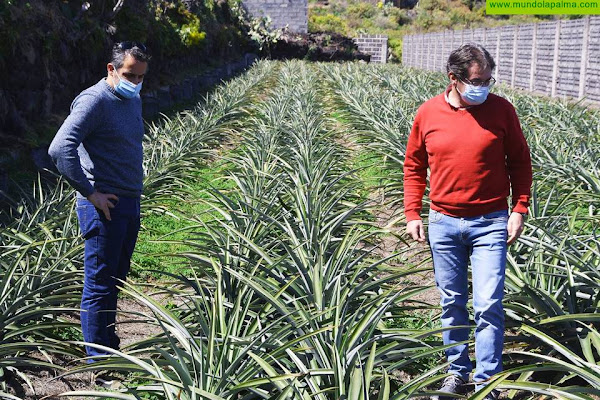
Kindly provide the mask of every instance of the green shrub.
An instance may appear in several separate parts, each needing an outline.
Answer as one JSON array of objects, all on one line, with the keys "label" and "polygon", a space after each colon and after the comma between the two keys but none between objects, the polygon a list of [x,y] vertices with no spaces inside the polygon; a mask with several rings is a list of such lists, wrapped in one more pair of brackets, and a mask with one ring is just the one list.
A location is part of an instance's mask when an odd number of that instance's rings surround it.
[{"label": "green shrub", "polygon": [[146,43],[149,30],[150,22],[152,17],[149,9],[135,9],[128,7],[124,7],[117,15],[115,20],[115,24],[117,28],[116,35],[116,40],[120,41],[123,40],[134,40]]},{"label": "green shrub", "polygon": [[183,25],[179,31],[181,37],[184,43],[188,47],[197,47],[201,45],[204,41],[206,37],[206,32],[200,30],[200,23],[199,19],[194,20],[196,21],[192,21],[188,24]]},{"label": "green shrub", "polygon": [[483,16],[471,11],[466,7],[460,7],[458,8],[454,8],[450,10],[449,15],[452,26],[460,26],[466,28],[470,28],[484,22],[484,18]]},{"label": "green shrub", "polygon": [[336,32],[345,34],[347,31],[346,21],[342,18],[332,14],[327,14],[325,15],[311,15],[309,19],[308,28],[309,32]]},{"label": "green shrub", "polygon": [[331,11],[328,7],[316,6],[314,7],[310,7],[309,12],[310,15],[313,16],[317,15],[321,16],[326,15],[331,13]]},{"label": "green shrub", "polygon": [[378,12],[378,10],[376,6],[370,3],[362,2],[348,6],[347,13],[350,17],[354,16],[362,19],[375,17]]},{"label": "green shrub", "polygon": [[388,45],[391,50],[392,55],[395,60],[400,61],[402,60],[402,44],[403,42],[401,38],[390,38],[388,42]]},{"label": "green shrub", "polygon": [[390,18],[386,16],[382,15],[378,15],[377,17],[373,19],[373,26],[379,29],[384,30],[389,29],[393,29],[397,27],[397,24]]},{"label": "green shrub", "polygon": [[438,10],[445,11],[449,10],[450,6],[448,0],[420,0],[416,8],[419,13],[424,12],[430,12]]},{"label": "green shrub", "polygon": [[396,22],[397,25],[403,25],[408,24],[411,22],[411,18],[407,15],[407,10],[398,8],[396,7],[390,7],[388,11],[387,10],[388,15],[392,20]]}]

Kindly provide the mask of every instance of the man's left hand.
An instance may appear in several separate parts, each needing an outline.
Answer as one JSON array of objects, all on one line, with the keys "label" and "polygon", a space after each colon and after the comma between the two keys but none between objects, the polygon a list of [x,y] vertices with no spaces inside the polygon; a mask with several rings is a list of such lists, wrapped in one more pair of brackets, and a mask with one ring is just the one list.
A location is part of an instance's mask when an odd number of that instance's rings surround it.
[{"label": "man's left hand", "polygon": [[508,236],[507,244],[510,245],[518,239],[522,232],[524,228],[524,218],[521,214],[516,212],[512,212],[509,218],[507,226]]}]

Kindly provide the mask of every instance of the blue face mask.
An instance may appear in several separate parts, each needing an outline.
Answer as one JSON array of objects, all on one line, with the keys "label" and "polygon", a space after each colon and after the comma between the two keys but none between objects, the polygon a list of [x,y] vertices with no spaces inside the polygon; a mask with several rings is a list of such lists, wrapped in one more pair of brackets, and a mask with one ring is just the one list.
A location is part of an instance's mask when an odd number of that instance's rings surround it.
[{"label": "blue face mask", "polygon": [[489,93],[490,87],[488,86],[476,86],[465,83],[465,90],[462,94],[458,89],[458,87],[456,87],[457,92],[459,93],[464,102],[470,105],[477,105],[481,104],[486,100]]},{"label": "blue face mask", "polygon": [[130,82],[123,78],[119,77],[119,76],[115,69],[115,74],[119,79],[119,83],[115,85],[115,91],[121,96],[127,99],[131,99],[139,94],[142,88],[142,82],[136,85]]}]

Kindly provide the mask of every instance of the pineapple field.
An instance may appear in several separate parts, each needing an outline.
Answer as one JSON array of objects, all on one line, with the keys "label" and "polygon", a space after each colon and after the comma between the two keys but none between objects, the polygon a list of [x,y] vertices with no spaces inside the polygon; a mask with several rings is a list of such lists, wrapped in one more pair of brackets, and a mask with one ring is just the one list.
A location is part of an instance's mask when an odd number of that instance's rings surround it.
[{"label": "pineapple field", "polygon": [[[117,331],[123,336],[123,326],[135,325],[139,334],[103,360],[87,364],[78,318],[83,281],[83,241],[79,235],[74,191],[64,180],[52,185],[41,179],[32,188],[25,188],[0,215],[0,341],[0,399],[72,398],[213,400],[254,399],[351,400],[429,398],[447,375],[439,307],[429,248],[407,238],[402,207],[404,152],[414,116],[420,104],[445,90],[447,76],[394,65],[379,65],[260,61],[244,74],[218,86],[194,108],[148,126],[144,143],[144,193],[142,197],[142,225],[130,278],[122,284]],[[514,103],[531,151],[534,173],[530,213],[523,236],[509,248],[505,289],[506,332],[502,372],[485,389],[463,397],[479,400],[496,387],[505,399],[600,399],[600,112],[580,105],[538,97],[498,85],[493,91]],[[107,390],[96,388],[84,378],[100,370],[120,375],[123,387]]]}]

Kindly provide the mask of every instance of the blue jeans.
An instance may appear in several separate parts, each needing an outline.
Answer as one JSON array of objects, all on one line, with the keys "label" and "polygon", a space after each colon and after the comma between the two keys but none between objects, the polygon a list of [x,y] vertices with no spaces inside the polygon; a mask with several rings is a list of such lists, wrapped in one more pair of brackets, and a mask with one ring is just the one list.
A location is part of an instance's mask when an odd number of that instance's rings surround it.
[{"label": "blue jeans", "polygon": [[[140,226],[140,198],[133,198],[120,197],[114,209],[110,209],[111,221],[107,220],[103,212],[86,199],[78,198],[76,209],[82,235],[85,240],[84,261],[84,284],[81,305],[81,312],[80,317],[84,341],[102,345],[115,349],[119,348],[120,341],[115,331],[115,324],[119,279],[124,281],[130,268],[130,261],[135,245]],[[110,353],[86,346],[87,356],[105,355]],[[89,362],[96,361],[89,358]]]},{"label": "blue jeans", "polygon": [[[481,382],[502,371],[502,359],[504,332],[504,312],[502,304],[506,264],[508,211],[504,210],[469,218],[452,217],[431,209],[429,216],[428,235],[432,253],[436,284],[440,293],[442,312],[441,319],[442,327],[469,325],[469,315],[467,310],[468,292],[468,263],[470,258],[472,277],[474,318],[476,327],[475,336],[475,347],[476,369],[473,378],[478,390],[483,386]],[[449,371],[467,381],[472,368],[467,344],[460,344],[446,350],[446,355],[450,364]],[[470,333],[469,327],[443,331],[443,344],[450,344],[468,340]]]}]

